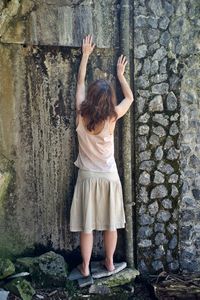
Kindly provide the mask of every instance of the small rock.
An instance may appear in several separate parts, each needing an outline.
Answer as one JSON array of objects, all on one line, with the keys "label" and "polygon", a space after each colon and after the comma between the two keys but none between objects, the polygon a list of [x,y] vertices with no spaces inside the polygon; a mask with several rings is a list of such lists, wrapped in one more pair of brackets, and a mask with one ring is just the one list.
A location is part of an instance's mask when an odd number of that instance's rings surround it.
[{"label": "small rock", "polygon": [[158,70],[159,66],[158,61],[153,61],[151,65],[151,67],[150,71],[151,75],[156,74],[156,73]]},{"label": "small rock", "polygon": [[8,299],[9,291],[8,291],[1,289],[0,290],[0,300],[7,300]]},{"label": "small rock", "polygon": [[138,212],[139,214],[140,215],[144,215],[142,214],[146,213],[146,206],[142,205],[141,205]]},{"label": "small rock", "polygon": [[151,68],[150,59],[148,58],[144,60],[143,68],[143,72],[145,75],[149,75],[150,73]]},{"label": "small rock", "polygon": [[159,17],[163,15],[164,11],[163,13],[162,3],[161,0],[150,0],[149,2],[148,0],[148,5],[149,7],[153,13],[154,14]]},{"label": "small rock", "polygon": [[139,201],[145,203],[147,203],[149,201],[148,194],[146,188],[147,187],[142,186],[139,191]]},{"label": "small rock", "polygon": [[163,82],[167,80],[168,76],[167,74],[156,74],[155,76],[151,77],[151,82],[154,83],[159,83]]},{"label": "small rock", "polygon": [[151,236],[153,232],[152,228],[151,228],[148,226],[141,226],[138,231],[138,237],[139,235],[140,239],[144,239],[149,237]]},{"label": "small rock", "polygon": [[170,135],[174,135],[173,136],[179,133],[179,130],[176,123],[175,122],[173,123],[172,124],[170,128],[170,132],[169,130]]},{"label": "small rock", "polygon": [[150,247],[152,245],[152,241],[150,240],[146,240],[142,239],[144,240],[139,241],[138,246],[139,247],[143,248]]},{"label": "small rock", "polygon": [[172,201],[169,199],[164,199],[162,202],[162,206],[166,209],[171,209],[172,207]]},{"label": "small rock", "polygon": [[174,93],[171,91],[168,95],[166,101],[167,105],[167,109],[170,111],[172,111],[176,110],[177,106],[177,99]]},{"label": "small rock", "polygon": [[16,278],[11,281],[5,284],[5,288],[15,295],[20,297],[21,299],[26,300],[31,300],[33,296],[35,293],[35,291],[29,282],[22,278]]},{"label": "small rock", "polygon": [[151,216],[152,215],[153,216],[157,214],[159,207],[158,208],[158,203],[159,202],[155,201],[153,203],[148,206],[148,210]]},{"label": "small rock", "polygon": [[139,114],[143,113],[146,102],[146,99],[143,97],[138,97],[137,108]]},{"label": "small rock", "polygon": [[18,257],[17,262],[19,268],[20,264],[22,269],[22,266],[26,266],[26,271],[30,272],[31,273],[31,277],[35,285],[39,287],[47,287],[64,286],[66,281],[67,273],[67,265],[63,257],[63,256],[52,251],[49,251],[37,257],[31,257],[19,258]]},{"label": "small rock", "polygon": [[161,261],[157,260],[152,262],[152,267],[155,268],[153,269],[157,271],[161,269],[164,269],[163,263]]},{"label": "small rock", "polygon": [[176,231],[177,227],[177,225],[175,224],[169,224],[167,227],[168,232],[171,234],[172,234]]},{"label": "small rock", "polygon": [[194,197],[196,200],[200,200],[200,190],[198,189],[192,189],[192,193]]},{"label": "small rock", "polygon": [[168,241],[167,240],[166,236],[162,233],[158,232],[155,237],[155,244],[158,245],[167,244]]},{"label": "small rock", "polygon": [[175,234],[171,240],[170,239],[169,245],[169,249],[175,249],[175,248],[177,245],[177,237]]},{"label": "small rock", "polygon": [[179,156],[180,150],[176,149],[175,147],[171,147],[168,151],[167,155],[167,159],[172,160],[176,160]]},{"label": "small rock", "polygon": [[141,125],[140,127],[139,125],[138,131],[139,135],[147,135],[149,131],[149,126],[147,125]]},{"label": "small rock", "polygon": [[149,160],[151,157],[151,151],[147,150],[145,151],[143,151],[139,153],[139,157],[140,159],[139,158],[140,161]]},{"label": "small rock", "polygon": [[163,105],[162,96],[160,95],[155,96],[150,102],[149,105],[149,110],[153,112],[156,111],[163,111]]},{"label": "small rock", "polygon": [[177,183],[179,176],[176,174],[172,174],[169,178],[168,182],[171,183]]},{"label": "small rock", "polygon": [[169,135],[166,139],[166,141],[164,147],[165,150],[170,148],[170,147],[174,145],[174,142],[170,136]]},{"label": "small rock", "polygon": [[164,173],[169,174],[173,173],[174,172],[174,168],[169,164],[165,163],[162,161],[160,161],[157,167],[158,170]]},{"label": "small rock", "polygon": [[149,143],[153,146],[151,147],[156,147],[160,144],[159,137],[157,135],[153,134],[152,134],[149,139]]},{"label": "small rock", "polygon": [[149,53],[148,54],[152,56],[157,49],[160,48],[160,44],[157,42],[149,46],[148,51]]},{"label": "small rock", "polygon": [[162,146],[160,146],[156,149],[155,154],[155,159],[157,160],[161,160],[163,157],[163,153]]},{"label": "small rock", "polygon": [[139,221],[140,225],[144,225],[142,226],[147,225],[153,224],[154,220],[155,219],[148,214],[144,214],[143,216],[140,216]]},{"label": "small rock", "polygon": [[167,250],[167,254],[166,258],[168,263],[173,261],[173,258],[170,250]]},{"label": "small rock", "polygon": [[159,28],[163,29],[163,30],[167,29],[168,25],[169,25],[170,19],[166,16],[164,15],[160,20],[159,24]]},{"label": "small rock", "polygon": [[163,126],[168,126],[169,122],[162,114],[158,114],[158,113],[154,115],[152,119],[153,121],[158,123]]},{"label": "small rock", "polygon": [[152,199],[159,198],[165,198],[163,197],[167,196],[168,192],[165,186],[163,185],[159,185],[155,187],[154,187],[151,192],[150,198]]},{"label": "small rock", "polygon": [[153,28],[157,28],[158,26],[158,19],[150,16],[149,18],[148,16],[148,24]]},{"label": "small rock", "polygon": [[147,137],[145,136],[138,136],[136,142],[138,149],[138,151],[144,151],[146,148],[148,143],[147,141]]},{"label": "small rock", "polygon": [[166,132],[164,128],[163,127],[159,125],[160,126],[153,126],[152,130],[153,132],[154,133],[160,137],[162,137],[166,136]]},{"label": "small rock", "polygon": [[160,35],[160,31],[156,29],[150,28],[151,29],[147,30],[146,34],[147,36],[148,43],[154,43],[159,39]]},{"label": "small rock", "polygon": [[174,6],[169,2],[166,1],[162,4],[164,4],[164,10],[168,17],[172,16],[174,12]]},{"label": "small rock", "polygon": [[44,296],[39,294],[36,294],[36,297],[39,299],[44,299]]},{"label": "small rock", "polygon": [[171,216],[171,214],[167,211],[162,211],[162,210],[158,212],[157,216],[157,220],[160,222],[165,222],[169,220]]},{"label": "small rock", "polygon": [[11,260],[9,259],[4,258],[0,258],[0,280],[4,279],[5,278],[14,273],[15,273],[15,267]]},{"label": "small rock", "polygon": [[164,232],[165,231],[164,224],[162,223],[155,223],[154,227],[154,231],[157,232]]},{"label": "small rock", "polygon": [[172,185],[171,194],[171,195],[174,199],[178,194],[179,192],[176,186],[174,185]]},{"label": "small rock", "polygon": [[147,48],[147,46],[145,45],[142,45],[135,47],[135,54],[134,52],[135,58],[140,59],[146,56]]},{"label": "small rock", "polygon": [[177,121],[179,117],[179,114],[177,113],[173,114],[175,115],[171,115],[170,120],[171,121]]},{"label": "small rock", "polygon": [[179,264],[178,260],[174,260],[174,261],[168,264],[170,270],[175,271],[177,271],[179,268]]},{"label": "small rock", "polygon": [[159,84],[153,85],[152,88],[152,93],[155,94],[161,94],[159,95],[167,94],[169,89],[169,84],[167,83],[161,83]]},{"label": "small rock", "polygon": [[139,117],[138,121],[143,123],[147,123],[150,117],[151,116],[147,113],[145,113],[145,114]]},{"label": "small rock", "polygon": [[95,294],[106,295],[111,293],[111,292],[110,288],[105,285],[98,285],[92,284],[90,288],[89,289],[89,293],[91,294]]},{"label": "small rock", "polygon": [[156,170],[154,173],[154,183],[155,183],[159,184],[164,182],[165,180],[164,175],[160,172]]},{"label": "small rock", "polygon": [[135,19],[135,27],[142,27],[146,26],[147,22],[147,18],[145,16],[139,15],[141,16],[136,16]]},{"label": "small rock", "polygon": [[155,165],[155,161],[151,160],[147,160],[149,161],[145,161],[141,162],[139,169],[148,171],[149,172],[152,170]]},{"label": "small rock", "polygon": [[167,58],[164,58],[160,63],[160,73],[162,74],[165,73],[163,74],[167,73],[166,67],[167,63]]},{"label": "small rock", "polygon": [[165,50],[164,46],[160,46],[162,47],[158,49],[157,50],[153,56],[152,59],[153,60],[161,61],[166,55],[167,53],[166,48]]},{"label": "small rock", "polygon": [[159,259],[163,256],[164,256],[165,252],[163,245],[159,245],[157,249],[155,250],[154,259],[158,260]]},{"label": "small rock", "polygon": [[140,174],[139,179],[139,183],[143,185],[149,185],[150,181],[150,174],[148,172],[144,171]]},{"label": "small rock", "polygon": [[135,84],[137,87],[137,88],[141,88],[144,89],[148,87],[149,87],[149,83],[150,85],[148,77],[145,75],[141,75],[143,76],[139,76],[136,81]]}]

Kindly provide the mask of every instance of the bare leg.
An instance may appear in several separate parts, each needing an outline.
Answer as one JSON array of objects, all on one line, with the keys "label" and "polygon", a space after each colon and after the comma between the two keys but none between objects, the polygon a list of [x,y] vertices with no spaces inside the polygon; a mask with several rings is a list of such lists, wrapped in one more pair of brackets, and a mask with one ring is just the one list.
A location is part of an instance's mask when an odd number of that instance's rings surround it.
[{"label": "bare leg", "polygon": [[106,268],[110,271],[114,270],[113,257],[115,250],[117,242],[117,230],[113,231],[104,231],[104,240],[105,258],[105,264]]},{"label": "bare leg", "polygon": [[84,276],[88,276],[90,274],[89,269],[89,264],[91,256],[93,244],[93,233],[87,233],[81,232],[80,237],[80,243],[81,253],[83,261],[79,268],[79,269]]}]

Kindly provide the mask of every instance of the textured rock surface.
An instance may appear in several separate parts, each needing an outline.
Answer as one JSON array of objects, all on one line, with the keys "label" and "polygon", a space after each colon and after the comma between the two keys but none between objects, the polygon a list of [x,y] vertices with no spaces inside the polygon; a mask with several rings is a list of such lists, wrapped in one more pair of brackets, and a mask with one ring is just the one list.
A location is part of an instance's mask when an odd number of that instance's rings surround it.
[{"label": "textured rock surface", "polygon": [[[199,246],[197,240],[200,240],[198,227],[199,213],[199,165],[200,152],[199,141],[199,121],[200,117],[199,100],[199,51],[197,17],[200,6],[198,1],[188,2],[187,0],[181,1],[156,1],[152,0],[147,3],[137,0],[134,4],[135,32],[134,47],[145,46],[145,58],[135,55],[135,66],[141,66],[135,69],[135,79],[137,100],[136,105],[136,115],[138,122],[136,126],[136,151],[137,189],[136,196],[138,200],[137,210],[138,218],[138,248],[137,253],[140,272],[159,272],[164,269],[174,271],[178,269],[180,263],[182,269],[191,271],[200,269],[200,263],[198,257]],[[140,101],[142,95],[144,100]]]},{"label": "textured rock surface", "polygon": [[45,253],[37,257],[30,257],[18,258],[16,262],[16,265],[19,271],[28,271],[31,275],[31,279],[34,285],[34,286],[42,288],[45,287],[50,287],[63,286],[66,284],[67,270],[67,265],[64,259],[61,255],[57,254],[52,251]]},{"label": "textured rock surface", "polygon": [[12,275],[15,271],[15,267],[13,263],[8,259],[6,259],[0,258],[0,280],[1,280],[9,276],[10,275]]}]

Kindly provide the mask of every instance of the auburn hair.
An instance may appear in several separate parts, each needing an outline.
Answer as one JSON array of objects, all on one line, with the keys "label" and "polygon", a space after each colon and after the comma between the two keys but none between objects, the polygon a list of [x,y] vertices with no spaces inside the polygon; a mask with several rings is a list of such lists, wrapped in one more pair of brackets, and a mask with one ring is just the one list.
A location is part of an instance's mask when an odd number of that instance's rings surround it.
[{"label": "auburn hair", "polygon": [[87,129],[90,131],[95,130],[95,126],[108,118],[117,118],[117,114],[115,110],[116,101],[116,97],[114,89],[112,85],[106,80],[102,79],[100,79],[93,81],[89,86],[87,92],[85,100],[81,103],[80,107],[79,112],[83,118],[86,118],[87,122]]}]

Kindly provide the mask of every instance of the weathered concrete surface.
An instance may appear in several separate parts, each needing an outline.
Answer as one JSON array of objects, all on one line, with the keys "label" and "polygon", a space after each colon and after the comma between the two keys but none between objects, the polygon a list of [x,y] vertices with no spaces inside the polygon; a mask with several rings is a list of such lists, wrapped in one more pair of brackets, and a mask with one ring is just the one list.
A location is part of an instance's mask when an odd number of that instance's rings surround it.
[{"label": "weathered concrete surface", "polygon": [[[2,67],[0,71],[0,79],[3,84],[1,91],[1,112],[0,121],[1,125],[0,138],[1,168],[1,214],[0,238],[2,242],[0,246],[0,254],[6,256],[10,253],[16,254],[28,248],[34,248],[34,243],[52,246],[51,247],[68,250],[74,248],[77,244],[76,235],[71,235],[69,231],[69,213],[76,176],[74,164],[77,153],[75,129],[75,96],[76,76],[80,59],[80,49],[39,46],[27,46],[12,44],[0,44],[0,63]],[[115,63],[116,57],[112,50],[96,50],[95,54],[91,58],[88,66],[89,72],[87,79],[106,77],[114,81]],[[99,252],[99,243],[102,235],[97,235],[94,253]],[[11,181],[9,189],[3,187],[9,184],[9,180]]]},{"label": "weathered concrete surface", "polygon": [[1,42],[8,43],[20,43],[42,45],[50,45],[63,46],[80,47],[83,36],[90,33],[94,35],[94,41],[99,48],[112,48],[118,46],[118,21],[117,17],[118,11],[117,1],[110,0],[105,2],[100,0],[96,1],[91,0],[79,1],[47,1],[38,0],[40,1],[25,0],[21,1],[17,0],[13,0],[4,5],[0,8],[2,11],[2,20],[0,23],[0,32]]}]

